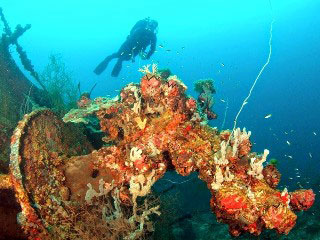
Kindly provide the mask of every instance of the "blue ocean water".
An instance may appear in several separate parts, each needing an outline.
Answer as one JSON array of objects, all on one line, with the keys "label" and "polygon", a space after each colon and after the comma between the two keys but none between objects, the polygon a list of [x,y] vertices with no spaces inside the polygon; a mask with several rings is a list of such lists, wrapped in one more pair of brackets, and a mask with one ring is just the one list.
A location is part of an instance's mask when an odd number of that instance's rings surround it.
[{"label": "blue ocean water", "polygon": [[[224,128],[232,128],[234,118],[261,68],[266,61],[269,52],[270,24],[274,19],[271,62],[260,77],[248,102],[241,113],[237,126],[252,131],[253,151],[263,152],[265,148],[270,149],[270,157],[278,159],[282,179],[280,188],[287,186],[290,191],[299,188],[313,188],[316,194],[320,194],[320,87],[319,83],[320,69],[320,1],[316,0],[251,1],[247,0],[241,1],[237,0],[161,1],[107,1],[66,1],[58,0],[50,2],[35,0],[26,1],[2,0],[1,6],[11,27],[30,23],[32,27],[19,40],[32,62],[36,71],[40,72],[48,62],[48,56],[52,53],[61,53],[68,68],[72,71],[75,81],[81,83],[82,90],[89,90],[97,82],[97,87],[93,93],[93,97],[118,94],[118,90],[126,84],[139,81],[141,75],[137,70],[144,65],[154,62],[161,68],[168,68],[189,86],[188,94],[197,97],[192,85],[197,79],[214,78],[217,93],[214,109],[219,118],[209,123],[220,128],[225,120]],[[120,74],[116,79],[110,76],[115,60],[102,75],[96,76],[92,71],[101,60],[118,49],[135,23],[146,16],[159,21],[157,52],[148,60],[142,60],[137,57],[135,62],[125,62]],[[319,217],[320,203],[318,199],[310,211]],[[269,118],[264,117],[269,114],[273,115]]]}]

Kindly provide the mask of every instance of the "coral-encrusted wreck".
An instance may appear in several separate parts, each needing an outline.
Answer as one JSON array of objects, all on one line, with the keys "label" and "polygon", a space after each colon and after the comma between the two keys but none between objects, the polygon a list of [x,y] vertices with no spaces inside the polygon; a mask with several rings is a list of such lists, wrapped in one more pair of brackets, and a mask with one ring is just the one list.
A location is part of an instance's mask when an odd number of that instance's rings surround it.
[{"label": "coral-encrusted wreck", "polygon": [[[250,131],[237,129],[233,132],[227,130],[221,131],[203,124],[195,100],[185,95],[186,86],[174,75],[162,80],[154,64],[150,72],[147,66],[141,70],[144,74],[139,84],[129,84],[121,90],[120,97],[112,99],[100,98],[84,101],[80,108],[72,110],[64,117],[63,122],[88,122],[89,115],[95,115],[100,121],[101,130],[107,134],[103,139],[106,144],[102,148],[93,151],[88,145],[82,146],[78,143],[73,144],[65,138],[66,134],[63,130],[63,123],[47,110],[40,110],[25,117],[19,124],[12,137],[11,158],[11,181],[23,211],[19,217],[24,228],[32,239],[44,239],[52,234],[52,227],[68,219],[67,204],[71,202],[90,204],[94,198],[109,192],[116,193],[120,203],[133,208],[132,215],[128,221],[138,228],[124,238],[134,239],[141,235],[142,229],[147,228],[149,220],[147,216],[154,213],[159,214],[157,206],[137,212],[137,197],[147,195],[153,183],[162,177],[168,169],[175,169],[177,173],[185,176],[195,171],[199,171],[199,178],[206,182],[212,196],[210,205],[218,220],[229,225],[230,235],[237,236],[244,232],[259,235],[264,228],[275,229],[278,233],[287,234],[294,227],[297,217],[293,211],[306,210],[312,206],[315,196],[312,190],[299,190],[290,194],[286,189],[281,191],[276,189],[281,175],[273,165],[262,166],[270,152],[266,149],[262,155],[251,152]],[[43,126],[36,131],[32,129],[32,125]],[[80,156],[73,156],[76,150]]]}]

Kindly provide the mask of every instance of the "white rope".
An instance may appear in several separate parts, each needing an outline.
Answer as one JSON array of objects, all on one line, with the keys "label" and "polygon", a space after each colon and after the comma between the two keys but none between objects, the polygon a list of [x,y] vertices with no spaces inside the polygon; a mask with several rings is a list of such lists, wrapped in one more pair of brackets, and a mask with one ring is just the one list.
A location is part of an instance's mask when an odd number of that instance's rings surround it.
[{"label": "white rope", "polygon": [[[263,72],[270,62],[271,57],[272,53],[272,32],[273,28],[274,18],[272,18],[272,22],[271,20],[269,35],[270,33],[269,44],[269,52],[268,57],[266,62],[261,69],[254,82],[250,90],[248,95],[244,100],[234,120],[234,125],[230,137],[233,134],[235,129],[236,129],[236,125],[238,120],[238,118],[244,107],[247,104],[250,97],[258,80],[262,74]],[[272,9],[271,3],[270,0],[269,2]],[[228,143],[229,141],[232,138],[229,138]]]},{"label": "white rope", "polygon": [[223,130],[225,124],[227,112],[229,107],[228,106],[228,97],[226,101],[226,106],[224,114],[224,118],[220,129]]},{"label": "white rope", "polygon": [[171,180],[167,179],[159,179],[161,180],[170,182],[170,183],[179,185],[190,181],[196,178],[197,177],[192,177],[194,178],[191,178],[181,182],[175,182]]}]

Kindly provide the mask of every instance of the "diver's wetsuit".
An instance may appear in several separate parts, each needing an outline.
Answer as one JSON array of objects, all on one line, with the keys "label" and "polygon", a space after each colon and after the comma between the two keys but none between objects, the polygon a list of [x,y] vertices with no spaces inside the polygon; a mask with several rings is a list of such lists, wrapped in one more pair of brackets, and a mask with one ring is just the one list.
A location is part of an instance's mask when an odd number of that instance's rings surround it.
[{"label": "diver's wetsuit", "polygon": [[155,28],[149,28],[148,25],[150,22],[150,20],[140,20],[135,24],[126,40],[122,45],[118,51],[118,52],[114,53],[107,57],[98,65],[94,71],[97,75],[101,74],[107,67],[108,63],[115,58],[119,58],[113,69],[111,74],[113,77],[117,77],[121,70],[123,61],[127,61],[131,60],[134,61],[135,57],[140,53],[145,51],[150,44],[150,49],[147,54],[145,58],[149,59],[154,52],[156,47],[156,33],[154,32]]}]

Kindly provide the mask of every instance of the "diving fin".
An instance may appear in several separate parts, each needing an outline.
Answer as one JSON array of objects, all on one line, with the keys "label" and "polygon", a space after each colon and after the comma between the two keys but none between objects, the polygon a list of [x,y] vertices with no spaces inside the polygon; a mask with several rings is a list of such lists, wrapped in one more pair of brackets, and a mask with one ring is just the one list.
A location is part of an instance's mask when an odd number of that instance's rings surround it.
[{"label": "diving fin", "polygon": [[94,73],[98,75],[100,75],[107,67],[109,63],[112,59],[117,57],[117,54],[113,54],[107,57],[94,69]]},{"label": "diving fin", "polygon": [[107,67],[110,60],[108,60],[107,58],[105,59],[94,69],[94,73],[98,75],[100,75]]},{"label": "diving fin", "polygon": [[111,75],[113,77],[117,77],[119,74],[122,68],[122,61],[123,61],[122,59],[118,59],[118,60],[113,69]]}]

